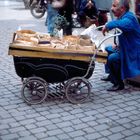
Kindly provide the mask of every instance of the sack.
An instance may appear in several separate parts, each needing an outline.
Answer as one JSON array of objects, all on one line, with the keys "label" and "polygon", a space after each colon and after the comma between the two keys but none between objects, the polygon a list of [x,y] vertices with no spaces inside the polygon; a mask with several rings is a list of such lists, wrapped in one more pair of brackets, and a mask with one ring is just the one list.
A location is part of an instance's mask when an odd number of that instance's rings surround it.
[{"label": "sack", "polygon": [[56,9],[60,9],[60,8],[64,7],[64,6],[66,2],[66,0],[53,0],[52,3],[52,7]]}]

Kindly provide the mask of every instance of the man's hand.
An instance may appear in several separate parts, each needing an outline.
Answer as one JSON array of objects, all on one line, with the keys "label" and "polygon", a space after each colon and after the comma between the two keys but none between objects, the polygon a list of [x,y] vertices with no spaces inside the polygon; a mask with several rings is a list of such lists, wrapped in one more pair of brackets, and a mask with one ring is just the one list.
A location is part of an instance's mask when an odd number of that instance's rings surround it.
[{"label": "man's hand", "polygon": [[105,32],[108,32],[108,30],[105,25],[102,29],[102,32],[105,37]]},{"label": "man's hand", "polygon": [[117,45],[115,44],[113,44],[112,47],[114,49],[116,49]]}]

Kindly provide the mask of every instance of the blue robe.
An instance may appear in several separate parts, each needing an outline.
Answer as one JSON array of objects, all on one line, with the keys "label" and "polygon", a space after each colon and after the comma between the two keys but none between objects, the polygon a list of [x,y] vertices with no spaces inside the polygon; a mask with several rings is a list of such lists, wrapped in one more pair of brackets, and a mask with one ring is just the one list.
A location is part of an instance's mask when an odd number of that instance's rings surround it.
[{"label": "blue robe", "polygon": [[132,12],[126,12],[126,13],[122,15],[119,19],[112,21],[106,24],[106,28],[110,30],[114,28],[118,28],[121,29],[123,33],[119,36],[120,55],[121,63],[121,76],[122,80],[128,78],[130,78],[135,77],[140,75],[140,26],[137,19]]}]

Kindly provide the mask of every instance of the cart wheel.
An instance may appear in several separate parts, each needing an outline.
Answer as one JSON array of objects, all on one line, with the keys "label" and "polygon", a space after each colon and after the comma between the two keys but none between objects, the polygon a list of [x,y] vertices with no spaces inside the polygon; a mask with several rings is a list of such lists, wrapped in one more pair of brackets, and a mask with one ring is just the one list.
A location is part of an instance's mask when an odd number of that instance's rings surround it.
[{"label": "cart wheel", "polygon": [[47,85],[45,81],[46,80],[41,79],[43,78],[35,77],[29,77],[31,78],[27,78],[24,82],[21,92],[21,95],[24,101],[29,104],[38,104],[44,101],[46,98],[48,94],[47,93]]},{"label": "cart wheel", "polygon": [[74,77],[76,78],[72,78],[71,81],[70,79],[65,88],[66,96],[67,98],[70,102],[75,104],[82,103],[89,97],[91,89],[89,82],[84,78],[82,77]]}]

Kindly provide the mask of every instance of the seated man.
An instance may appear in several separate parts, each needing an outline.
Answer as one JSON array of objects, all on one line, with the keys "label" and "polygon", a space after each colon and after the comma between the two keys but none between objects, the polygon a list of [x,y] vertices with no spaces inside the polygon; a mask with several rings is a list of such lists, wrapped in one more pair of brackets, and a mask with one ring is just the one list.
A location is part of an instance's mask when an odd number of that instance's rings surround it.
[{"label": "seated man", "polygon": [[[82,0],[80,6],[79,13],[78,14],[80,18],[81,22],[81,23],[84,27],[86,23],[86,20],[93,22],[93,23],[91,23],[92,25],[95,21],[96,24],[97,20],[97,18],[98,14],[97,16],[98,13],[94,0]],[[90,23],[88,24],[90,25]]]},{"label": "seated man", "polygon": [[119,45],[119,52],[116,52],[108,56],[108,64],[110,71],[110,72],[112,79],[113,86],[106,90],[111,91],[115,91],[124,89],[124,85],[123,80],[129,78],[140,76],[140,27],[137,19],[135,15],[131,12],[129,12],[129,5],[130,5],[128,0],[113,0],[112,8],[111,9],[115,17],[117,17],[117,19],[109,22],[103,27],[102,31],[105,36],[105,32],[106,32],[115,28],[119,28],[122,32],[122,34],[118,37]]}]

